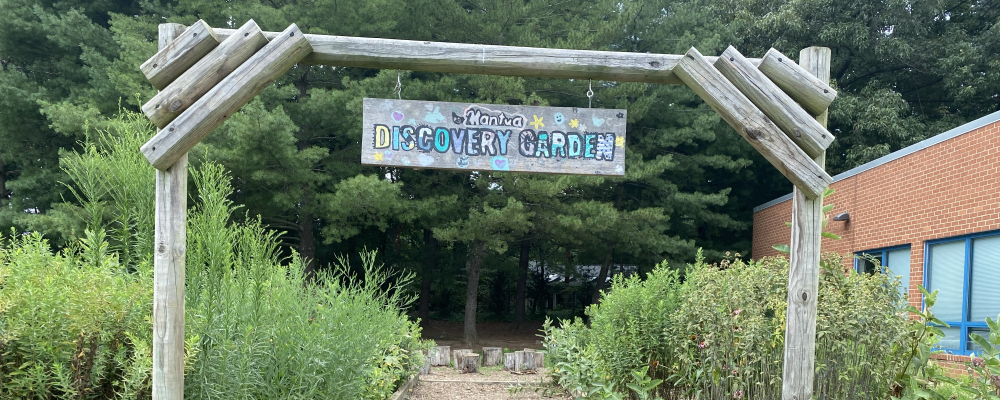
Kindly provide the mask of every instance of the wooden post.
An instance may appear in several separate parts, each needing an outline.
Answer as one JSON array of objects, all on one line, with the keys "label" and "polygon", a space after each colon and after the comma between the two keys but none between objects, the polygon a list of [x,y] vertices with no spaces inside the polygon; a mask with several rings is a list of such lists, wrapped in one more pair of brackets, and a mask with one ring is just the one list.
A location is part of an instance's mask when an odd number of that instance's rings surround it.
[{"label": "wooden post", "polygon": [[[155,204],[155,237],[154,270],[152,395],[153,400],[182,400],[184,388],[185,278],[187,178],[187,154],[185,153],[168,168],[156,171]],[[159,29],[159,45],[162,49],[184,30],[184,26],[179,24],[160,24]]]},{"label": "wooden post", "polygon": [[[814,377],[816,320],[822,221],[822,195],[810,199],[797,186],[793,191],[793,207],[790,255],[789,285],[786,320],[782,398],[786,400],[803,400],[812,399]],[[810,47],[800,51],[800,65],[825,83],[829,81],[831,49],[822,47]],[[825,163],[825,152],[813,160],[822,167]],[[823,112],[816,118],[825,128],[827,113]]]}]

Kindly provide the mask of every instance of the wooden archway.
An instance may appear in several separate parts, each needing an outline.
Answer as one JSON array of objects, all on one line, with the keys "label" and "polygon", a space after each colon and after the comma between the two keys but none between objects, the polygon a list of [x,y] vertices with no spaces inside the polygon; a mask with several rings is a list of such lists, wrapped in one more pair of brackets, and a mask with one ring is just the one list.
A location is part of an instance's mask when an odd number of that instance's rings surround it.
[{"label": "wooden archway", "polygon": [[829,85],[830,49],[813,46],[801,51],[799,64],[771,48],[761,59],[747,59],[731,46],[718,57],[706,57],[693,48],[683,55],[671,55],[479,45],[302,34],[294,23],[282,32],[263,32],[252,19],[238,29],[213,29],[201,20],[188,27],[178,24],[162,24],[159,28],[159,52],[139,67],[159,93],[141,108],[160,131],[140,149],[156,170],[156,195],[153,326],[153,400],[182,400],[184,385],[184,320],[187,175],[187,152],[267,86],[299,62],[335,66],[571,79],[590,79],[688,85],[794,185],[791,250],[782,393],[783,399],[812,399],[814,368],[815,327],[822,219],[822,194],[833,180],[824,170],[825,150],[835,139],[826,129],[827,108],[837,94]]}]

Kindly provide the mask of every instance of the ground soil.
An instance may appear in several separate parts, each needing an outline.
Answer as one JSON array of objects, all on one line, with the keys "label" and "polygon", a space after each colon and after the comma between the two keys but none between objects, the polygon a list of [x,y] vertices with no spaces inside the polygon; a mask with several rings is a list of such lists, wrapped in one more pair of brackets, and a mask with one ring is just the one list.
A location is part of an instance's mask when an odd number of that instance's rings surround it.
[{"label": "ground soil", "polygon": [[409,398],[411,400],[502,400],[507,399],[530,400],[568,400],[573,398],[568,394],[552,385],[543,368],[534,374],[516,374],[502,370],[498,367],[484,368],[478,373],[464,374],[451,367],[432,367],[430,375],[421,375]]},{"label": "ground soil", "polygon": [[513,323],[505,322],[485,322],[477,324],[477,331],[479,338],[479,343],[471,346],[466,345],[463,341],[464,333],[464,326],[462,322],[435,321],[424,321],[422,335],[423,339],[433,339],[439,346],[450,346],[454,349],[465,348],[477,349],[483,347],[500,347],[515,350],[520,350],[527,348],[543,350],[541,333],[542,323],[538,321],[523,322],[520,327],[515,327]]},{"label": "ground soil", "polygon": [[[433,367],[429,375],[422,375],[410,395],[410,400],[501,400],[507,399],[530,400],[568,400],[573,398],[552,385],[543,368],[533,374],[514,374],[499,367],[481,368],[480,373],[464,374],[453,368],[447,367]],[[453,349],[468,348],[478,352],[483,347],[499,347],[515,350],[527,348],[543,350],[541,333],[542,323],[536,321],[523,323],[517,328],[512,323],[500,322],[486,322],[477,324],[479,343],[470,345],[463,342],[464,325],[460,322],[434,321],[427,321],[422,324],[423,328],[422,337],[426,339],[433,339],[437,345],[449,346]]]}]

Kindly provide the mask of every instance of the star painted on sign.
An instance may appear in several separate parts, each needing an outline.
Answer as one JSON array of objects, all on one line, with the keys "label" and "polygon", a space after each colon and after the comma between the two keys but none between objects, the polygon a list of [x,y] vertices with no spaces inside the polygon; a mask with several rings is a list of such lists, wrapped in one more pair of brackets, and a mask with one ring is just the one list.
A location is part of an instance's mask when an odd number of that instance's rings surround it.
[{"label": "star painted on sign", "polygon": [[624,147],[625,142],[625,138],[623,137],[617,137],[615,140],[615,145],[619,147]]},{"label": "star painted on sign", "polygon": [[542,123],[543,118],[538,117],[537,115],[533,115],[534,121],[530,123],[529,124],[534,126],[537,131],[540,128],[545,126],[543,122]]},{"label": "star painted on sign", "polygon": [[374,155],[374,160],[377,161],[383,161],[384,157],[383,153],[379,152],[376,152]]},{"label": "star painted on sign", "polygon": [[572,119],[569,124],[571,128],[577,128],[579,124],[579,120],[577,119]]}]

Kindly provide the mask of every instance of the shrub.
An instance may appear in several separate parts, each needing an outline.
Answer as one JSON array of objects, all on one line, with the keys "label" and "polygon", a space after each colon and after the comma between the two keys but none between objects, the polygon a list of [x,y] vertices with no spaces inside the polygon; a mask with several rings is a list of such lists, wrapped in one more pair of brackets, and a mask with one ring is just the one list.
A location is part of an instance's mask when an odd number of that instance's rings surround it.
[{"label": "shrub", "polygon": [[[283,398],[384,399],[422,363],[421,350],[431,345],[420,341],[420,328],[401,313],[414,299],[405,289],[413,275],[391,273],[375,262],[375,253],[365,253],[358,277],[342,261],[310,283],[303,281],[304,266],[297,255],[281,256],[277,232],[265,229],[257,218],[245,217],[246,222],[234,223],[230,179],[221,166],[209,163],[190,171],[199,197],[189,212],[186,279],[186,398]],[[150,397],[152,280],[151,251],[153,170],[138,153],[139,145],[152,135],[152,127],[140,115],[125,113],[106,131],[93,134],[81,153],[65,154],[63,164],[80,205],[71,207],[86,228],[84,236],[59,253],[37,234],[14,235],[16,239],[0,245],[0,398],[146,399]]]},{"label": "shrub", "polygon": [[[546,325],[546,344],[557,366],[582,357],[594,357],[594,370],[605,374],[573,375],[563,368],[553,372],[560,383],[584,392],[607,386],[620,395],[629,393],[642,399],[650,391],[666,398],[744,398],[763,399],[780,397],[788,271],[787,261],[781,257],[755,261],[724,261],[719,265],[706,265],[699,254],[696,263],[686,270],[683,284],[664,265],[658,266],[646,281],[620,279],[602,299],[601,305],[587,309],[593,325],[588,329],[579,322],[564,322],[561,329]],[[906,303],[897,289],[900,280],[883,274],[867,275],[843,271],[840,257],[829,255],[822,260],[818,307],[815,393],[821,398],[887,398],[897,374],[895,361],[912,349],[905,312]],[[649,386],[658,379],[665,381],[650,390]]]}]

